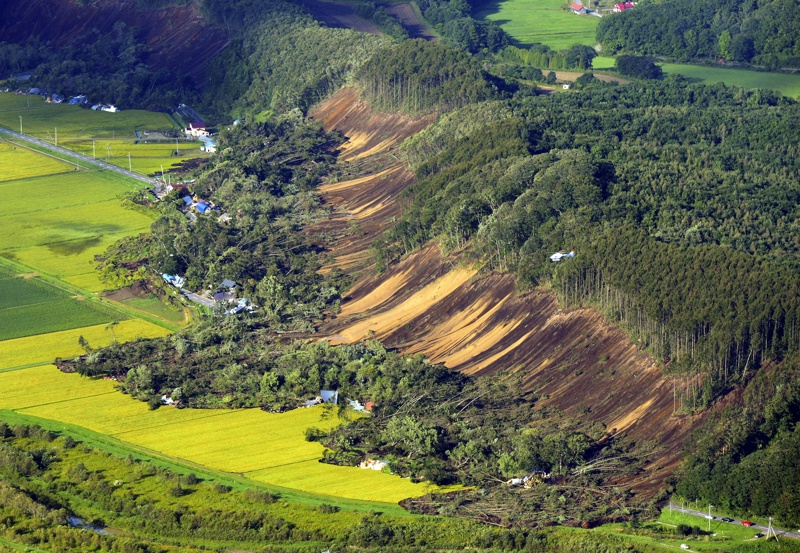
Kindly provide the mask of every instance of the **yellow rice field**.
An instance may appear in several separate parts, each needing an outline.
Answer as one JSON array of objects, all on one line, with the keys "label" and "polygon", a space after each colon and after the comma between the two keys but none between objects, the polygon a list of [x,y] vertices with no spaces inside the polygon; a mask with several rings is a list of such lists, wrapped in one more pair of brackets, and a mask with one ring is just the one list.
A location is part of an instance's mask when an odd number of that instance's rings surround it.
[{"label": "yellow rice field", "polygon": [[83,336],[93,348],[109,345],[114,341],[125,342],[140,338],[151,338],[167,335],[169,330],[142,320],[130,319],[122,321],[111,327],[105,324],[4,341],[0,341],[0,371],[14,367],[52,362],[56,357],[66,358],[84,352],[78,342],[78,337]]},{"label": "yellow rice field", "polygon": [[[0,141],[0,183],[14,180],[69,172],[73,170],[74,166],[48,156],[41,155],[24,148]],[[4,187],[4,198],[12,198],[12,194],[7,194]]]},{"label": "yellow rice field", "polygon": [[385,502],[396,502],[408,497],[423,495],[429,491],[429,485],[416,484],[392,475],[349,467],[338,467],[317,462],[323,451],[321,444],[304,441],[304,429],[310,426],[325,427],[330,422],[322,420],[323,408],[298,409],[282,414],[270,414],[256,409],[238,410],[199,410],[164,407],[151,412],[147,405],[116,392],[114,381],[94,380],[61,373],[50,365],[0,373],[0,409],[16,410],[24,414],[65,422],[115,437],[123,441],[215,469],[242,474],[254,480],[319,494],[355,499]]}]

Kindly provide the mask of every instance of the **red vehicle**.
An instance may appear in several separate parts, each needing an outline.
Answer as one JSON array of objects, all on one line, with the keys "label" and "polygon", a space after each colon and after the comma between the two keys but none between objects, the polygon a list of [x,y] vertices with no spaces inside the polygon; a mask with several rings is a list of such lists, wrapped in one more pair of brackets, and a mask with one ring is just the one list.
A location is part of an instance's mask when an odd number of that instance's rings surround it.
[{"label": "red vehicle", "polygon": [[751,521],[747,520],[742,520],[741,523],[743,525],[749,527],[753,525],[753,524]]}]

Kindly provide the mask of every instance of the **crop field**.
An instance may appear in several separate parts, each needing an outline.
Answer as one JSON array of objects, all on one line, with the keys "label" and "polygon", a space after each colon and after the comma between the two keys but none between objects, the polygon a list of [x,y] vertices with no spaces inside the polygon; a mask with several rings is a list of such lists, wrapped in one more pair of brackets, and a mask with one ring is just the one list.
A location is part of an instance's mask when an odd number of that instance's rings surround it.
[{"label": "crop field", "polygon": [[117,438],[122,441],[219,470],[243,474],[253,480],[320,494],[372,501],[391,502],[426,493],[429,487],[383,473],[319,463],[323,448],[320,444],[304,441],[304,429],[310,426],[324,427],[337,422],[324,420],[322,408],[298,409],[282,414],[269,414],[256,409],[238,410],[200,410],[165,407],[151,412],[147,405],[116,392],[114,382],[64,374],[49,365],[0,373],[0,409],[14,410],[24,414],[68,423]]},{"label": "crop field", "polygon": [[122,317],[121,315],[112,315],[87,302],[83,302],[70,298],[5,309],[0,309],[0,340],[4,340],[36,335],[111,322]]},{"label": "crop field", "polygon": [[475,18],[484,18],[496,21],[510,35],[517,46],[525,46],[535,43],[542,43],[556,50],[566,49],[577,44],[592,46],[596,44],[595,31],[600,18],[589,15],[576,15],[564,9],[567,5],[564,0],[495,0],[484,5],[482,9],[475,14]]},{"label": "crop field", "polygon": [[118,197],[137,186],[120,176],[107,172],[76,172],[70,174],[38,177],[0,184],[4,199],[4,215],[0,222],[0,255],[13,260],[91,291],[104,290],[94,271],[94,258],[119,238],[147,230],[152,222],[150,217],[123,207]]},{"label": "crop field", "polygon": [[103,324],[57,332],[36,336],[0,341],[0,372],[18,367],[50,363],[57,357],[67,358],[84,352],[77,340],[82,335],[91,347],[97,348],[109,345],[115,341],[122,342],[132,341],[141,338],[154,338],[166,335],[170,332],[164,328],[139,319],[127,319],[113,325]]},{"label": "crop field", "polygon": [[0,140],[0,184],[7,181],[61,173],[73,172],[74,166],[50,157],[42,155]]},{"label": "crop field", "polygon": [[763,72],[723,67],[716,67],[681,64],[662,64],[662,70],[667,74],[679,74],[692,81],[708,84],[722,82],[730,86],[735,86],[752,89],[759,88],[778,91],[784,95],[793,98],[800,98],[800,75],[780,73]]},{"label": "crop field", "polygon": [[0,278],[0,315],[5,310],[23,306],[56,301],[64,299],[68,297],[67,293],[41,282],[36,278],[24,278],[16,276],[8,276],[4,278]]},{"label": "crop field", "polygon": [[128,156],[130,152],[131,167],[133,171],[144,174],[160,173],[162,169],[166,171],[188,159],[202,158],[210,156],[200,150],[202,143],[198,141],[188,142],[182,139],[178,142],[176,155],[176,142],[145,142],[130,140],[95,140],[93,145],[92,140],[78,139],[71,139],[63,140],[59,139],[59,145],[89,156],[93,155],[112,164],[125,168],[129,167]]},{"label": "crop field", "polygon": [[158,317],[174,323],[182,323],[185,319],[183,311],[167,305],[154,296],[145,298],[131,298],[119,302],[134,309],[140,310],[149,313]]},{"label": "crop field", "polygon": [[[22,133],[45,139],[53,138],[57,130],[59,136],[91,138],[135,138],[135,130],[173,129],[175,125],[166,114],[139,110],[125,110],[115,113],[95,111],[68,104],[48,104],[39,96],[18,96],[12,93],[0,93],[0,125],[16,131],[20,129],[20,117],[22,117]],[[27,108],[28,99],[31,107]]]}]

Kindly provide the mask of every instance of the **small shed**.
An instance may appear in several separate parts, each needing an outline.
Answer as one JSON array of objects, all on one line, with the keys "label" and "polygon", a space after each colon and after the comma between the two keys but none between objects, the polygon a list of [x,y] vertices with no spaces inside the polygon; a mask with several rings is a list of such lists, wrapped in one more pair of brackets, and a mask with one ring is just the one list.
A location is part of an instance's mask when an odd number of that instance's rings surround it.
[{"label": "small shed", "polygon": [[210,208],[208,204],[205,202],[203,202],[202,201],[197,203],[196,207],[198,212],[202,213],[206,213]]},{"label": "small shed", "polygon": [[191,206],[194,202],[191,196],[190,196],[187,195],[182,197],[182,200],[186,206]]}]

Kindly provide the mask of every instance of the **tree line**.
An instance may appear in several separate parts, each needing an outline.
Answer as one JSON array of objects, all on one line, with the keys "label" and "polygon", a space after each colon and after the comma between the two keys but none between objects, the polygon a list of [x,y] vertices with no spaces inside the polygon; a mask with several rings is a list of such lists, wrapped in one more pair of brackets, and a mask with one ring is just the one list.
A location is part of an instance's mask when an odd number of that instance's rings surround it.
[{"label": "tree line", "polygon": [[800,6],[795,0],[774,0],[762,3],[725,0],[720,2],[681,0],[668,3],[645,3],[632,10],[602,18],[597,28],[597,39],[608,50],[667,57],[682,61],[699,59],[732,60],[775,68],[800,66],[800,44],[794,24],[800,17]]}]

